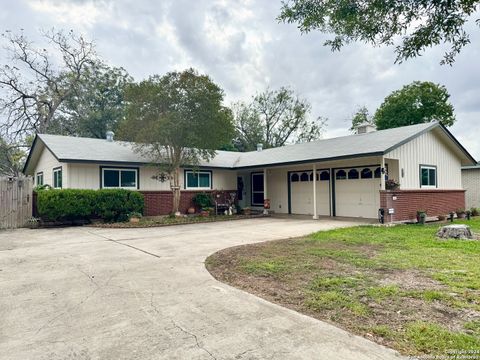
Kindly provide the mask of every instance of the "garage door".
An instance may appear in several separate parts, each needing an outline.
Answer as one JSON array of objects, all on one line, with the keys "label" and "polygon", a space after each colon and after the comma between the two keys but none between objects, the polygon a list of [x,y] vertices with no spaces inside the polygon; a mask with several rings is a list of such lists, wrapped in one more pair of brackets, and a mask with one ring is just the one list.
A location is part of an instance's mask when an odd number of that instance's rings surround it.
[{"label": "garage door", "polygon": [[378,209],[380,205],[379,195],[380,185],[380,177],[381,175],[379,167],[365,167],[363,168],[357,168],[341,169],[335,170],[335,202],[336,216],[372,218],[376,218]]},{"label": "garage door", "polygon": [[[304,214],[313,215],[313,171],[301,171],[297,172],[290,172],[290,198],[291,214]],[[330,175],[328,170],[318,170],[315,179],[316,184],[317,208],[317,215],[330,215],[329,187],[330,179]]]}]

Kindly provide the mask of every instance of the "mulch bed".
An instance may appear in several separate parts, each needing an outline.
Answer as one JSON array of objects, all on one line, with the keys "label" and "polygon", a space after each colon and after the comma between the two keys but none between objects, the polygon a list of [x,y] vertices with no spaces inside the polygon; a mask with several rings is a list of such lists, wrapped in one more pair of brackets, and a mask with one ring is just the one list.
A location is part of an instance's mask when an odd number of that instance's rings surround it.
[{"label": "mulch bed", "polygon": [[130,222],[110,223],[100,223],[90,224],[91,227],[108,228],[142,228],[157,227],[203,223],[240,220],[245,219],[251,219],[268,217],[271,215],[257,214],[253,214],[249,215],[234,215],[230,216],[226,215],[210,216],[207,217],[195,216],[178,217],[174,218],[168,216],[154,219],[145,218],[137,223]]}]

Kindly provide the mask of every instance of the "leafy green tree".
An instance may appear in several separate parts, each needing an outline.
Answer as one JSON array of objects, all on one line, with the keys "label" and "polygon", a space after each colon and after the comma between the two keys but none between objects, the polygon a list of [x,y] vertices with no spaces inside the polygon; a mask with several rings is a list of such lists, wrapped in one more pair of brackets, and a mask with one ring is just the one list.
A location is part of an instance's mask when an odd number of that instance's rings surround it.
[{"label": "leafy green tree", "polygon": [[[455,57],[466,44],[470,43],[469,36],[465,29],[465,25],[471,16],[479,7],[479,1],[469,0],[439,0],[435,1],[427,0],[378,0],[374,1],[356,0],[292,0],[282,2],[282,9],[278,20],[290,23],[296,23],[302,32],[317,30],[327,34],[334,34],[333,39],[326,41],[323,45],[330,46],[332,50],[338,50],[346,44],[354,41],[358,41],[378,46],[385,45],[392,46],[400,36],[403,40],[395,49],[397,57],[395,62],[402,62],[410,58],[418,56],[427,48],[446,43],[450,45],[449,51],[445,54],[441,64],[451,64],[455,61]],[[477,24],[480,24],[480,19],[476,19]]]},{"label": "leafy green tree", "polygon": [[319,118],[314,121],[310,121],[307,117],[311,109],[311,107],[307,100],[299,98],[291,89],[283,87],[278,90],[268,90],[253,97],[252,102],[248,104],[241,102],[235,104],[233,108],[235,121],[236,133],[235,146],[241,151],[250,151],[256,149],[257,144],[261,143],[266,148],[270,148],[282,146],[287,143],[304,142],[311,141],[320,138],[327,119]]},{"label": "leafy green tree", "polygon": [[15,143],[11,143],[0,137],[0,176],[19,176],[22,171],[24,159],[26,154],[22,146]]},{"label": "leafy green tree", "polygon": [[436,120],[447,126],[453,125],[455,121],[454,108],[448,101],[450,96],[445,87],[431,82],[422,82],[416,81],[397,90],[388,95],[375,113],[374,120],[376,125],[379,130],[404,126],[428,122]]},{"label": "leafy green tree", "polygon": [[352,123],[352,125],[350,129],[350,131],[355,131],[355,130],[359,125],[364,124],[374,124],[373,117],[369,115],[369,113],[368,109],[364,106],[363,106],[359,108],[358,109],[351,119]]},{"label": "leafy green tree", "polygon": [[202,160],[208,161],[216,154],[214,150],[231,141],[234,131],[231,111],[223,105],[224,91],[206,75],[201,75],[192,68],[182,72],[170,72],[163,76],[153,76],[140,83],[130,85],[126,91],[126,99],[128,103],[125,120],[120,124],[119,138],[136,142],[135,151],[144,156],[159,167],[159,171],[166,171],[169,175],[171,188],[173,193],[173,207],[172,212],[178,212],[180,199],[180,168],[186,166],[196,168]]},{"label": "leafy green tree", "polygon": [[109,130],[116,131],[119,123],[125,116],[125,110],[124,91],[127,85],[134,81],[123,68],[112,68],[97,60],[86,68],[83,80],[63,103],[58,114],[55,118],[48,131],[49,133],[99,138],[105,138],[105,133]]}]

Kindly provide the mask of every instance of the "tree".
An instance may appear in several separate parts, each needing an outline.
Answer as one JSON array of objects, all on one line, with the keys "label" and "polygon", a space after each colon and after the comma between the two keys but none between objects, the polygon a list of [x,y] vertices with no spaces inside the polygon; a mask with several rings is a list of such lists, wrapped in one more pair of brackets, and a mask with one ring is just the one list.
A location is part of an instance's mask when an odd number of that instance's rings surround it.
[{"label": "tree", "polygon": [[447,127],[453,125],[455,121],[454,108],[448,101],[450,96],[445,87],[431,82],[422,82],[416,81],[397,90],[388,95],[375,113],[374,120],[376,125],[379,130],[428,122],[437,120]]},{"label": "tree", "polygon": [[125,120],[121,123],[119,137],[128,140],[138,142],[134,148],[136,152],[147,158],[158,167],[159,171],[166,171],[169,175],[170,183],[173,194],[173,213],[178,212],[180,199],[180,184],[179,180],[181,167],[189,167],[196,168],[202,160],[209,161],[215,154],[215,150],[232,140],[233,132],[232,115],[230,110],[222,105],[224,95],[223,90],[219,87],[206,75],[199,75],[193,68],[182,72],[170,72],[163,76],[153,76],[138,84],[133,84],[128,87],[126,93],[126,99],[128,103]]},{"label": "tree", "polygon": [[59,113],[55,116],[49,129],[49,133],[88,137],[99,138],[105,138],[105,133],[109,130],[116,131],[119,123],[125,116],[125,111],[124,90],[133,80],[123,68],[112,68],[99,61],[97,61],[85,68],[84,79],[78,85],[68,98],[67,97],[61,106]]},{"label": "tree", "polygon": [[52,48],[51,52],[44,48],[36,48],[23,34],[15,34],[8,31],[1,36],[7,43],[6,48],[10,56],[11,63],[0,68],[0,88],[5,93],[5,97],[0,97],[0,112],[6,116],[6,120],[0,127],[3,134],[14,138],[22,137],[33,132],[47,132],[60,106],[77,88],[84,78],[86,68],[94,62],[96,56],[93,43],[86,40],[81,36],[77,36],[73,31],[67,32],[50,30],[52,31],[41,33]]},{"label": "tree", "polygon": [[20,175],[22,171],[23,165],[23,161],[26,155],[21,146],[13,143],[8,143],[7,141],[0,137],[0,176],[11,176],[15,177]]},{"label": "tree", "polygon": [[[334,38],[326,41],[323,45],[330,46],[332,50],[339,50],[346,44],[354,41],[358,41],[378,46],[385,45],[390,46],[395,44],[397,39],[401,37],[402,41],[395,49],[397,57],[395,61],[400,63],[406,60],[420,55],[426,48],[436,46],[444,43],[449,44],[450,48],[445,54],[441,64],[453,64],[456,55],[470,42],[468,33],[463,29],[470,17],[478,8],[480,2],[472,0],[440,0],[436,1],[424,0],[378,0],[374,1],[356,0],[342,0],[338,1],[324,0],[293,0],[282,3],[281,13],[278,19],[283,22],[296,23],[303,33],[316,30],[329,34],[334,34]],[[480,19],[476,19],[477,25],[480,25]]]},{"label": "tree", "polygon": [[256,145],[260,143],[266,148],[270,148],[282,146],[288,143],[311,141],[320,137],[324,128],[326,120],[319,117],[316,121],[308,121],[307,116],[311,108],[310,104],[304,99],[301,99],[290,89],[283,87],[278,90],[268,90],[255,96],[250,104],[239,102],[234,105],[234,113],[236,133],[235,145],[242,151],[248,151],[256,149]]},{"label": "tree", "polygon": [[373,119],[369,114],[369,113],[368,109],[364,106],[363,106],[359,108],[358,109],[355,114],[354,113],[351,122],[352,120],[352,125],[350,129],[350,131],[355,131],[358,126],[364,124],[372,124],[374,123]]}]

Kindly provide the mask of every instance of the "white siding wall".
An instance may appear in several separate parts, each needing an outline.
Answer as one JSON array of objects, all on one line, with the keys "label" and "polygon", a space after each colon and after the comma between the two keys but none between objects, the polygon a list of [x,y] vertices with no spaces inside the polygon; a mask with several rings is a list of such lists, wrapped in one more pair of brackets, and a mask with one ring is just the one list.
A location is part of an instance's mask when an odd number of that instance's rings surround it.
[{"label": "white siding wall", "polygon": [[466,204],[467,208],[475,207],[480,209],[480,168],[475,169],[466,169],[462,170],[462,178],[463,186],[466,191]]},{"label": "white siding wall", "polygon": [[67,164],[58,162],[52,153],[45,147],[44,147],[34,170],[34,174],[33,174],[35,181],[35,186],[37,186],[36,179],[36,174],[43,171],[44,183],[49,185],[53,187],[53,169],[62,166],[62,178],[63,188],[67,187],[68,181],[68,169]]},{"label": "white siding wall", "polygon": [[[80,189],[100,189],[100,170],[101,164],[87,164],[69,163],[69,180],[68,187]],[[140,174],[140,190],[151,191],[166,191],[170,190],[170,184],[168,180],[163,182],[151,178],[159,173],[156,168],[148,166],[142,166],[139,168]],[[212,172],[212,180],[213,188],[217,190],[232,190],[236,189],[236,171],[224,170],[214,170]],[[183,190],[184,184],[184,171],[182,170],[180,174],[180,183]],[[135,167],[133,166],[119,166],[119,168],[126,167]],[[115,167],[111,165],[104,166]]]},{"label": "white siding wall", "polygon": [[420,177],[419,168],[421,164],[437,166],[438,189],[462,189],[461,168],[461,160],[448,147],[439,137],[432,132],[428,132],[418,137],[385,155],[386,158],[398,159],[399,163],[398,166],[400,174],[403,167],[405,176],[399,178],[401,189],[420,189]]}]

